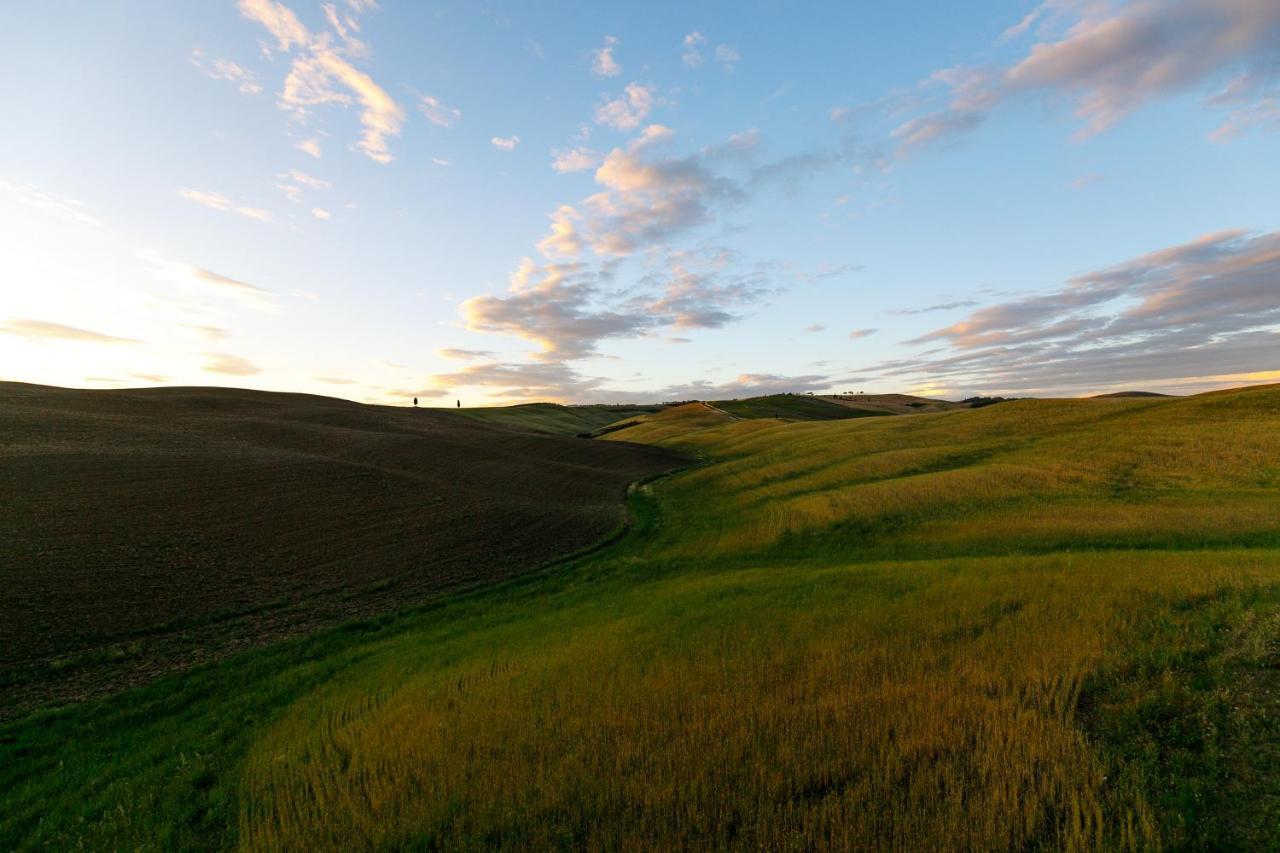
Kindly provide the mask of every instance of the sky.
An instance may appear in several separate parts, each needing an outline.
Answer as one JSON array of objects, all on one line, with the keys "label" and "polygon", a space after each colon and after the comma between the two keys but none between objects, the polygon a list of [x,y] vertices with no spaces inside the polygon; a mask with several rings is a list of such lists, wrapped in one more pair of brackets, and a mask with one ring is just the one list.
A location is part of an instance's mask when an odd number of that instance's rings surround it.
[{"label": "sky", "polygon": [[877,2],[432,3],[403,0],[196,0],[96,3],[47,0],[6,9],[0,57],[0,380],[92,388],[217,385],[326,394],[365,402],[431,405],[720,399],[778,392],[904,392],[957,399],[975,395],[1078,396],[1129,389],[1184,393],[1280,379],[1280,0]]}]

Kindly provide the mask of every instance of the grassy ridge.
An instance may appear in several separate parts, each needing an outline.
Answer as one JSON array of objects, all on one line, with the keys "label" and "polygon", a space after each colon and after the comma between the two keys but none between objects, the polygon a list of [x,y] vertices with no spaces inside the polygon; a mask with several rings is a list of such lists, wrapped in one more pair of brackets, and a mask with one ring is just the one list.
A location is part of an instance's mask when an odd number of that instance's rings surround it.
[{"label": "grassy ridge", "polygon": [[662,406],[596,405],[584,405],[568,406],[550,403],[531,403],[509,406],[456,409],[457,414],[475,420],[516,429],[524,429],[563,435],[577,435],[591,432],[615,422],[657,411]]},{"label": "grassy ridge", "polygon": [[772,418],[792,420],[811,420],[815,421],[848,419],[852,418],[882,416],[885,412],[857,408],[851,405],[844,405],[822,397],[792,394],[778,394],[766,396],[735,400],[716,401],[712,405],[721,410],[741,418]]},{"label": "grassy ridge", "polygon": [[0,843],[105,846],[241,845],[250,848],[564,846],[970,847],[1147,848],[1160,844],[1261,847],[1278,845],[1276,696],[1280,696],[1280,560],[1275,503],[1280,454],[1280,388],[1176,400],[1029,401],[939,415],[821,423],[738,421],[704,408],[680,407],[646,421],[649,437],[715,460],[634,495],[640,522],[620,544],[544,575],[399,618],[254,653],[112,700],[0,729]]}]

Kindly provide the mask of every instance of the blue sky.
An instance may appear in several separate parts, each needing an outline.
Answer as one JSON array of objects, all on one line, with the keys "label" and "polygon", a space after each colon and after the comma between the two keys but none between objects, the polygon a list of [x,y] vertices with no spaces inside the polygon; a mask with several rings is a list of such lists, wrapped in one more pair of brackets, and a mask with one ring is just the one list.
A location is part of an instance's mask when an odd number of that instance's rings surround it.
[{"label": "blue sky", "polygon": [[776,391],[902,391],[954,397],[976,394],[1079,395],[1133,387],[1183,393],[1280,377],[1280,4],[1272,0],[1169,0],[1165,2],[809,3],[544,4],[222,0],[207,3],[25,4],[6,12],[0,93],[7,112],[0,157],[0,379],[85,387],[208,384],[316,392],[375,402],[613,401],[726,397]]}]

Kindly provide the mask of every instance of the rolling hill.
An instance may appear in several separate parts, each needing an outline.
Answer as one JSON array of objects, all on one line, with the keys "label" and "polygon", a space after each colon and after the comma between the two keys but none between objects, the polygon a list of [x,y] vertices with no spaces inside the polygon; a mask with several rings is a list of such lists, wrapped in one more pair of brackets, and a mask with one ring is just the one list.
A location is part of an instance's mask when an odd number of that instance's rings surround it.
[{"label": "rolling hill", "polygon": [[964,403],[948,401],[903,394],[851,394],[847,395],[823,395],[822,399],[863,411],[869,411],[887,414],[918,414],[953,410],[967,407]]},{"label": "rolling hill", "polygon": [[739,418],[776,418],[788,420],[836,420],[880,415],[884,412],[840,404],[826,397],[792,394],[778,394],[766,396],[733,400],[714,401],[711,405]]},{"label": "rolling hill", "polygon": [[524,429],[563,435],[577,435],[592,432],[620,420],[655,412],[661,409],[662,405],[638,406],[616,405],[578,405],[568,406],[551,403],[529,403],[507,406],[466,408],[455,410],[459,415],[484,422],[516,429]]},{"label": "rolling hill", "polygon": [[701,403],[669,408],[591,445],[645,439],[706,461],[631,491],[638,523],[612,545],[521,581],[500,583],[409,612],[259,649],[128,692],[0,727],[0,847],[316,849],[341,843],[366,848],[853,849],[1269,849],[1280,845],[1280,715],[1280,386],[1193,397],[1015,401],[930,415],[818,421],[737,418]]},{"label": "rolling hill", "polygon": [[172,388],[129,391],[79,391],[7,383],[0,386],[0,560],[5,595],[0,597],[0,715],[39,703],[87,695],[257,643],[358,616],[373,615],[478,582],[515,576],[563,554],[591,545],[621,524],[626,484],[680,464],[680,455],[654,448],[621,446],[508,430],[447,412],[368,406],[322,397],[210,388]]}]

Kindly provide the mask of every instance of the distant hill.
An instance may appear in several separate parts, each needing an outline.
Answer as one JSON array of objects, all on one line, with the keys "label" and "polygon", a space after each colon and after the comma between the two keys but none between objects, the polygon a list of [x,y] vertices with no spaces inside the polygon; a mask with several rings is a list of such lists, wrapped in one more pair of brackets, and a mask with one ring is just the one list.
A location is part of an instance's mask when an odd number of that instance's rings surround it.
[{"label": "distant hill", "polygon": [[623,496],[629,482],[681,465],[683,456],[664,450],[516,431],[443,410],[369,406],[325,397],[216,388],[87,391],[0,382],[0,569],[5,591],[0,602],[0,718],[20,707],[86,695],[254,644],[349,618],[385,612],[462,586],[521,574],[558,556],[597,543],[624,519]]},{"label": "distant hill", "polygon": [[551,403],[530,403],[508,406],[468,408],[457,409],[456,413],[468,418],[517,429],[525,429],[563,435],[575,435],[591,432],[622,419],[655,412],[663,408],[661,404],[647,405],[578,405],[568,406]]},{"label": "distant hill", "polygon": [[948,401],[926,398],[903,394],[857,394],[853,395],[823,395],[822,399],[829,400],[837,404],[860,410],[888,414],[913,414],[935,412],[966,408],[965,404]]},{"label": "distant hill", "polygon": [[796,394],[778,394],[744,399],[715,401],[710,404],[729,414],[748,419],[763,418],[779,418],[789,420],[834,420],[881,415],[887,413],[873,409],[841,404],[827,397]]},{"label": "distant hill", "polygon": [[1122,391],[1098,395],[1094,395],[1094,399],[1134,398],[1164,398],[1172,396],[1156,392],[1136,391]]}]

